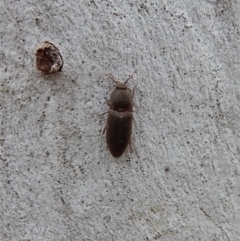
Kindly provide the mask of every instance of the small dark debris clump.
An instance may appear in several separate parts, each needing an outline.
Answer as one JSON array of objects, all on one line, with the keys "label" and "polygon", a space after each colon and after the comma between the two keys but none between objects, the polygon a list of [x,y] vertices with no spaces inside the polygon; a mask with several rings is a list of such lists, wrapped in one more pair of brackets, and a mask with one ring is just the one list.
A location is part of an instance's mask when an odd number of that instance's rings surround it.
[{"label": "small dark debris clump", "polygon": [[54,44],[47,41],[45,41],[38,46],[35,52],[36,60],[36,65],[37,69],[41,71],[44,75],[50,75],[58,72],[61,71],[61,70],[63,66],[63,60],[59,50]]}]

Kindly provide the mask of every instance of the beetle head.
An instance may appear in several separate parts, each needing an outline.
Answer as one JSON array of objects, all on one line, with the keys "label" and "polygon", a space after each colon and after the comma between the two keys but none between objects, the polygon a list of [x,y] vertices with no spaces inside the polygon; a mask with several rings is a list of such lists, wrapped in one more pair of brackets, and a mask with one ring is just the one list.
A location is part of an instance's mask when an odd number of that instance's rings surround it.
[{"label": "beetle head", "polygon": [[116,85],[116,89],[127,89],[127,85],[124,83],[120,82],[116,82],[117,84]]},{"label": "beetle head", "polygon": [[136,70],[130,75],[128,75],[130,76],[126,79],[124,83],[120,82],[116,80],[115,80],[113,76],[109,74],[106,74],[112,81],[116,83],[116,89],[123,89],[121,90],[127,89],[127,85],[126,85],[129,79],[130,80],[136,72]]}]

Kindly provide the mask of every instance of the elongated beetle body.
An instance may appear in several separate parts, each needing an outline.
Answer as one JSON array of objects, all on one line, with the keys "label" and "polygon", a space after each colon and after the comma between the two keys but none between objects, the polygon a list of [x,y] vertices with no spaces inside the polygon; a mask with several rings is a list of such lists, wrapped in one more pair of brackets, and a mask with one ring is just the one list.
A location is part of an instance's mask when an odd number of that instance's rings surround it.
[{"label": "elongated beetle body", "polygon": [[134,71],[124,83],[115,80],[112,76],[108,75],[116,84],[116,89],[111,93],[110,98],[108,102],[110,109],[108,112],[108,116],[106,128],[106,139],[109,150],[113,157],[118,158],[123,154],[130,142],[132,130],[133,112],[133,104],[134,86],[133,91],[127,88],[127,84],[128,80],[132,78],[133,74],[137,71]]}]

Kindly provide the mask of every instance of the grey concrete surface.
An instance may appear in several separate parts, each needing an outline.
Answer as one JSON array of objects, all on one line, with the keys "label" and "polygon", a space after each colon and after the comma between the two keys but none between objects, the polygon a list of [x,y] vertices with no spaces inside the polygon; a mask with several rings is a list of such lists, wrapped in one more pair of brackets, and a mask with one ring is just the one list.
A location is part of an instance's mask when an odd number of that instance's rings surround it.
[{"label": "grey concrete surface", "polygon": [[[240,103],[240,71],[239,60],[240,1],[230,0],[118,1],[101,0],[85,1],[70,0],[48,1],[13,1],[1,0],[0,5],[0,52],[1,56],[0,69],[0,124],[0,240],[57,240],[121,240],[126,241],[139,240],[240,240]],[[109,153],[104,136],[99,135],[105,126],[106,116],[97,116],[108,109],[106,102],[115,84],[105,77],[105,73],[112,73],[116,78],[123,80],[136,69],[137,73],[129,83],[130,88],[137,84],[135,95],[134,129],[132,137],[132,150],[128,149],[121,158],[115,159]],[[37,45],[46,40],[53,42],[61,51],[64,61],[63,71],[53,76],[45,77],[35,69],[34,52]]]}]

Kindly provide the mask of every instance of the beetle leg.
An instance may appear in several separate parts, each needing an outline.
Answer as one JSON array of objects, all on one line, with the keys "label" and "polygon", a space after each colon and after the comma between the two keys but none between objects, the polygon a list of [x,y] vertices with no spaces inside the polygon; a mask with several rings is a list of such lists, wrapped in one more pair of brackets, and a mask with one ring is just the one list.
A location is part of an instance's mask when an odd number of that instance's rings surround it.
[{"label": "beetle leg", "polygon": [[131,142],[129,142],[129,148],[132,153],[134,151],[131,145]]},{"label": "beetle leg", "polygon": [[103,129],[102,136],[104,134],[107,128],[107,126]]},{"label": "beetle leg", "polygon": [[107,111],[103,113],[95,113],[101,116],[107,113],[109,113],[109,111]]},{"label": "beetle leg", "polygon": [[129,142],[128,146],[131,153],[135,153],[135,148],[132,147],[132,143],[130,139]]},{"label": "beetle leg", "polygon": [[135,89],[137,85],[137,84],[133,87],[132,92],[132,99],[134,96]]},{"label": "beetle leg", "polygon": [[106,100],[106,104],[110,106],[110,100]]}]

